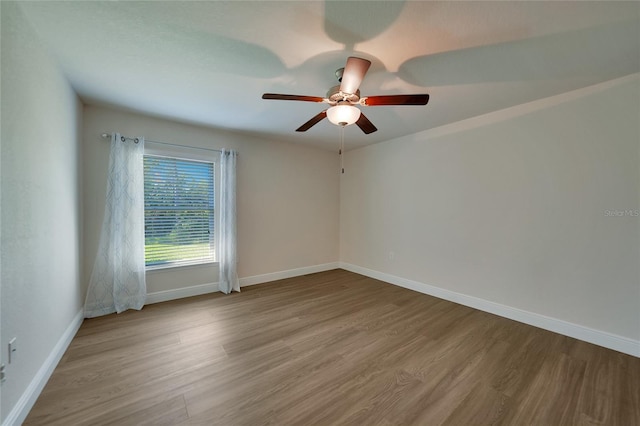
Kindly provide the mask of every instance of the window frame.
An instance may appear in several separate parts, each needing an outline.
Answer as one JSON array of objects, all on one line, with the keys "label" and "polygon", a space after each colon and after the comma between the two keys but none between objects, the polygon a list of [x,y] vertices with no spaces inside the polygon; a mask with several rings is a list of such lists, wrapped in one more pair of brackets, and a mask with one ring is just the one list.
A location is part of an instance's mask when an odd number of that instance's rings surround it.
[{"label": "window frame", "polygon": [[[145,268],[146,272],[180,268],[196,268],[218,266],[219,240],[219,192],[220,177],[219,162],[219,154],[214,151],[185,146],[181,147],[170,145],[163,145],[145,141],[144,156],[152,156],[172,158],[179,160],[196,161],[213,163],[213,175],[214,207],[213,211],[214,217],[214,231],[213,235],[214,255],[214,261],[208,261],[195,262],[187,264],[173,263],[167,263],[147,266],[145,261]],[[146,235],[145,237],[145,248],[146,246]]]}]

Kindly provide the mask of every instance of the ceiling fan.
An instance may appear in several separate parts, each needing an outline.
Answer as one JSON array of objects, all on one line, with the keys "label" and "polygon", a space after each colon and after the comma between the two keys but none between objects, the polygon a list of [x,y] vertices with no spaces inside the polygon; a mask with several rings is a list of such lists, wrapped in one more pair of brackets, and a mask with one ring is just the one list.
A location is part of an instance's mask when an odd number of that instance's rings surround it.
[{"label": "ceiling fan", "polygon": [[336,70],[336,76],[341,84],[333,87],[327,93],[326,98],[314,96],[290,95],[284,94],[266,93],[262,95],[262,99],[314,102],[323,102],[332,106],[322,111],[298,128],[296,131],[303,132],[308,130],[326,117],[332,123],[343,127],[355,123],[366,135],[378,130],[361,111],[356,105],[363,106],[419,105],[426,105],[429,99],[429,94],[417,94],[387,95],[360,97],[359,88],[371,64],[369,60],[356,57],[349,57],[345,67]]}]

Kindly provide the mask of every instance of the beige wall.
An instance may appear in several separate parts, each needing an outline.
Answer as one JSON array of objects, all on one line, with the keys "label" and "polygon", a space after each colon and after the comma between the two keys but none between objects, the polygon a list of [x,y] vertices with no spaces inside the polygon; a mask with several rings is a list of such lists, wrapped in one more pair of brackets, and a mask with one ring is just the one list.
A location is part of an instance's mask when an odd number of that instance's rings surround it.
[{"label": "beige wall", "polygon": [[7,364],[7,343],[16,336],[18,349],[11,364],[7,365],[7,380],[2,386],[1,417],[4,421],[34,378],[81,309],[83,292],[80,286],[80,260],[79,138],[81,115],[81,106],[74,92],[50,58],[16,4],[2,1],[1,6],[1,84],[2,88],[1,157],[1,315],[0,359]]},{"label": "beige wall", "polygon": [[[336,262],[338,258],[339,182],[337,153],[312,148],[179,123],[96,106],[85,106],[84,113],[83,149],[84,233],[85,239],[83,283],[87,284],[95,258],[104,208],[109,143],[100,137],[101,133],[116,131],[129,136],[143,136],[150,140],[210,148],[230,148],[239,151],[237,167],[238,247],[238,271],[241,278]],[[152,271],[147,274],[148,293],[218,282],[217,268],[196,266],[162,271]]]},{"label": "beige wall", "polygon": [[[341,186],[341,261],[373,270],[624,337],[640,341],[640,218],[636,216],[639,207],[640,79],[635,76],[450,126],[347,152],[346,171]],[[630,216],[607,216],[607,211],[633,211]]]}]

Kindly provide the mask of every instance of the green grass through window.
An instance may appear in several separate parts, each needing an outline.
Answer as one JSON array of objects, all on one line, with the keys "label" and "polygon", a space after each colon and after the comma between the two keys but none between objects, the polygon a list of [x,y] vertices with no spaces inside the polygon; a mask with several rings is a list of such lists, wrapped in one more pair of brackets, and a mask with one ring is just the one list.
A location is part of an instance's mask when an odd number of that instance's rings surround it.
[{"label": "green grass through window", "polygon": [[170,263],[174,261],[194,260],[203,260],[208,258],[212,258],[213,251],[208,243],[204,243],[181,245],[155,243],[145,245],[145,262],[147,266],[160,265]]}]

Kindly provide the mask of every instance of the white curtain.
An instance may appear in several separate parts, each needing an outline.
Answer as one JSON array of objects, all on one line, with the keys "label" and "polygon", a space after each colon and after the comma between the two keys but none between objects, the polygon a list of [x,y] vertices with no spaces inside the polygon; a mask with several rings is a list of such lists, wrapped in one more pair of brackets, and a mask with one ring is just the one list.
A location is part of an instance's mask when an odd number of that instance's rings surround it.
[{"label": "white curtain", "polygon": [[220,160],[220,209],[219,252],[218,256],[219,264],[219,290],[228,295],[233,290],[240,292],[240,287],[237,274],[236,235],[236,165],[237,151],[222,149]]},{"label": "white curtain", "polygon": [[120,134],[114,133],[111,140],[105,212],[98,250],[90,280],[84,308],[85,319],[131,309],[142,309],[146,296],[144,250],[144,189],[143,164],[144,138],[134,140],[121,138]]}]

